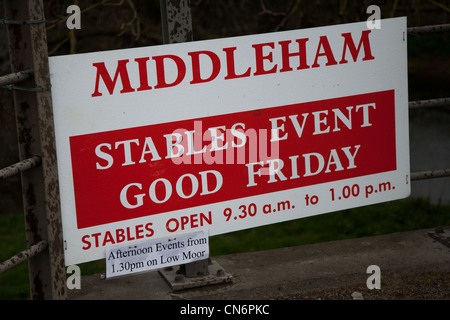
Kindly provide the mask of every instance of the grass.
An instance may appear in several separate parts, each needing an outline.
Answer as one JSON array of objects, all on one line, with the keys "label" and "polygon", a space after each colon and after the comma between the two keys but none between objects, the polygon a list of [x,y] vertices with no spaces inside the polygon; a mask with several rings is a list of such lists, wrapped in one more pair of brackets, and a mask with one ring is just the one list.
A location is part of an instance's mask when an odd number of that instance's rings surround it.
[{"label": "grass", "polygon": [[[328,241],[392,233],[433,227],[450,225],[450,206],[433,205],[424,200],[418,199],[406,199],[357,208],[310,217],[211,237],[210,242],[210,256],[215,256],[234,253],[256,251]],[[26,248],[23,214],[6,214],[0,216],[0,261],[3,261]],[[28,270],[27,263],[23,263],[18,266],[0,275],[0,299],[29,299]],[[104,260],[80,264],[82,275],[104,272]]]},{"label": "grass", "polygon": [[[3,262],[26,248],[26,243],[24,217],[23,214],[0,214],[0,262]],[[4,273],[0,274],[0,299],[29,299],[30,295],[29,293],[28,276],[28,267],[27,263],[22,263],[16,267],[9,270]]]},{"label": "grass", "polygon": [[418,199],[408,199],[389,202],[325,214],[266,226],[212,237],[210,239],[210,250],[212,256],[234,253],[264,250],[329,241],[385,234],[432,227],[450,225],[450,206],[433,205],[424,200]]}]

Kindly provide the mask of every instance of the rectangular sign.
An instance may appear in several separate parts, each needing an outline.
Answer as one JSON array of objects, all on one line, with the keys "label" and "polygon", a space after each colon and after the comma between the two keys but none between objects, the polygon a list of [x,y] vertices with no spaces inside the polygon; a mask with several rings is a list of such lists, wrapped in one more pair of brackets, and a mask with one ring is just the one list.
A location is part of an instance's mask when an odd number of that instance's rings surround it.
[{"label": "rectangular sign", "polygon": [[54,57],[50,61],[62,212],[67,265],[103,258],[107,247],[204,230],[214,235],[359,206],[402,198],[410,195],[406,39],[406,18],[382,20],[381,29],[367,29],[366,22],[205,41]]},{"label": "rectangular sign", "polygon": [[119,246],[111,247],[106,249],[106,277],[110,278],[158,269],[183,264],[206,259],[209,257],[209,241],[207,232],[201,231],[193,233],[158,239],[153,239],[131,245]]}]

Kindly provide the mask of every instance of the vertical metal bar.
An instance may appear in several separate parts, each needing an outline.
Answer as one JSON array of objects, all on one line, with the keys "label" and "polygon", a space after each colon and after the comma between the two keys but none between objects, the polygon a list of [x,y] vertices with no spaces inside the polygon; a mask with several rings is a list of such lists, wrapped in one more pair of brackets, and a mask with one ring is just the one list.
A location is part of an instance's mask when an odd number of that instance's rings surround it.
[{"label": "vertical metal bar", "polygon": [[21,83],[22,88],[35,88],[29,91],[25,90],[14,91],[14,98],[18,136],[19,158],[23,160],[39,154],[43,165],[21,173],[27,238],[27,242],[29,247],[43,240],[48,241],[48,249],[29,260],[30,291],[32,299],[66,299],[66,277],[64,261],[59,194],[59,186],[56,162],[56,154],[48,63],[47,39],[44,18],[43,0],[5,0],[5,19],[34,21],[28,24],[7,24],[7,32],[9,40],[9,51],[12,72],[28,69],[34,70],[34,78]]},{"label": "vertical metal bar", "polygon": [[190,0],[160,0],[163,41],[164,44],[185,42],[193,40],[192,21],[191,17]]},{"label": "vertical metal bar", "polygon": [[[187,42],[193,40],[193,34],[191,13],[190,4],[190,0],[160,0],[162,25],[163,41],[164,44]],[[181,265],[180,269],[183,274],[189,277],[203,276],[208,273],[209,259],[203,260],[187,264]]]}]

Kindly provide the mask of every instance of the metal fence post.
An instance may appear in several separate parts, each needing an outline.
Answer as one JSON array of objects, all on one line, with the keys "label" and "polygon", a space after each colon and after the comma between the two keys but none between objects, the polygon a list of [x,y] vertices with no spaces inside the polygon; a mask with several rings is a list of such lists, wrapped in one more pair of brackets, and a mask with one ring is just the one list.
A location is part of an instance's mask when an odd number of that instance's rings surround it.
[{"label": "metal fence post", "polygon": [[[211,284],[231,282],[232,278],[230,274],[224,271],[222,267],[214,261],[208,259],[203,260],[181,265],[177,271],[172,268],[168,268],[160,271],[160,273],[174,291]],[[163,41],[164,44],[178,43],[192,41],[193,39],[192,18],[191,17],[190,0],[160,0]]]},{"label": "metal fence post", "polygon": [[12,73],[31,68],[34,72],[34,77],[22,82],[20,87],[14,89],[14,100],[18,135],[19,155],[21,160],[37,156],[41,158],[41,165],[21,173],[27,240],[28,248],[42,241],[47,241],[47,250],[29,259],[30,290],[32,299],[66,299],[66,279],[60,209],[58,173],[56,163],[56,154],[48,61],[48,55],[43,0],[5,0],[5,18],[3,22],[7,25],[10,58]]},{"label": "metal fence post", "polygon": [[160,0],[163,41],[164,44],[185,42],[193,40],[192,21],[191,17],[190,0]]}]

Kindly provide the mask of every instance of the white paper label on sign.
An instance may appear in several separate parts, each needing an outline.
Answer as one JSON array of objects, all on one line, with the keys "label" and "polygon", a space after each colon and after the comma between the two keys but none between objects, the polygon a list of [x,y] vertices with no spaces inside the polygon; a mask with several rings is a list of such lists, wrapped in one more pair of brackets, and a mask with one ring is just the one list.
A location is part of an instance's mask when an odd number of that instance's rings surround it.
[{"label": "white paper label on sign", "polygon": [[181,235],[174,237],[169,237],[154,239],[136,244],[125,246],[106,248],[106,277],[110,278],[172,266],[183,264],[206,259],[209,257],[209,243],[208,234],[205,230],[197,232]]}]

